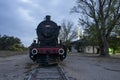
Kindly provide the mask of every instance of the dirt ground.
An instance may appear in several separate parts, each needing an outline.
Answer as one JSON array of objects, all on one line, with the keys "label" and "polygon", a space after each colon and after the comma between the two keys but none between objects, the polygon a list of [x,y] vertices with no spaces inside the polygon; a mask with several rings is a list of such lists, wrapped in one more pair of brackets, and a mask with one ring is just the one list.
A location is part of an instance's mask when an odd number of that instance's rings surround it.
[{"label": "dirt ground", "polygon": [[[76,79],[77,80],[120,80],[120,58],[106,58],[96,57],[95,55],[83,54],[76,53],[72,53],[68,55],[66,59],[62,62],[61,61],[61,66],[62,64],[64,70],[69,77],[72,77]],[[28,54],[23,54],[21,55],[17,55],[6,57],[0,57],[0,80],[26,80],[26,78],[31,69],[35,67],[33,66],[36,66],[36,64],[31,61],[28,56]]]},{"label": "dirt ground", "polygon": [[69,54],[67,58],[62,64],[63,67],[67,75],[76,79],[77,80],[120,80],[120,59],[119,55],[118,57],[113,57],[107,58],[99,57],[95,54],[85,54],[75,53],[71,53],[73,54]]},{"label": "dirt ground", "polygon": [[[25,80],[26,74],[30,68],[31,66],[30,65],[34,63],[29,59],[28,54],[28,52],[27,51],[20,53],[22,52],[13,52],[13,53],[10,51],[2,51],[2,55],[0,52],[1,57],[0,55],[0,80]],[[8,55],[5,55],[6,54]],[[18,55],[15,55],[16,54]]]}]

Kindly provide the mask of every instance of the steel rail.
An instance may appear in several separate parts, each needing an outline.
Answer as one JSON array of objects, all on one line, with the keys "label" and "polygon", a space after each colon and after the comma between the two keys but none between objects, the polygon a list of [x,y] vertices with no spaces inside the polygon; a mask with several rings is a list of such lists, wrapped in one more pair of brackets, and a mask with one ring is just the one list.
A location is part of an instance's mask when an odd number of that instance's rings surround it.
[{"label": "steel rail", "polygon": [[60,65],[56,65],[58,66],[54,66],[50,67],[52,66],[48,67],[41,67],[33,69],[29,76],[28,75],[28,79],[26,80],[70,80],[66,74],[65,73],[63,69]]}]

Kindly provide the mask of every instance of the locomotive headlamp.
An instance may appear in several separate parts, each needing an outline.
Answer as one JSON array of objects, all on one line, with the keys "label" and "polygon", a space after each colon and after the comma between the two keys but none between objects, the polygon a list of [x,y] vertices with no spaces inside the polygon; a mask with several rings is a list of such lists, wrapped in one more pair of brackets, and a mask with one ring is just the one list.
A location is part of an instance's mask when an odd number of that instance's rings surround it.
[{"label": "locomotive headlamp", "polygon": [[62,55],[64,54],[64,49],[60,48],[58,51],[59,54]]},{"label": "locomotive headlamp", "polygon": [[35,48],[32,49],[32,54],[34,55],[38,53],[38,50]]}]

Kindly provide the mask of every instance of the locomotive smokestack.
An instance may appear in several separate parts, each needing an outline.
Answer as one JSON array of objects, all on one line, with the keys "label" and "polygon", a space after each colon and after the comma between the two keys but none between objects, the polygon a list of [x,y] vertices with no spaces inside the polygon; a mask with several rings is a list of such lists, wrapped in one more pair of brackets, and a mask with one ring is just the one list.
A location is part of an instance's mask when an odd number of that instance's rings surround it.
[{"label": "locomotive smokestack", "polygon": [[50,20],[51,16],[49,15],[46,16],[46,21],[50,21],[51,19]]}]

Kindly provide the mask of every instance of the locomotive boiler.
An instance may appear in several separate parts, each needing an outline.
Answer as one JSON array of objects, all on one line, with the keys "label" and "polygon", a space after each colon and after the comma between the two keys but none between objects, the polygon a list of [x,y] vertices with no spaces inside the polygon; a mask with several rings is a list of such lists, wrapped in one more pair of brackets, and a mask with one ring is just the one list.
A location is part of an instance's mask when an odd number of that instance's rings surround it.
[{"label": "locomotive boiler", "polygon": [[63,61],[66,57],[66,49],[65,44],[64,46],[60,40],[58,44],[58,37],[60,29],[60,25],[59,27],[55,22],[51,20],[49,15],[48,14],[45,18],[45,20],[40,23],[37,27],[36,31],[37,35],[37,40],[38,41],[34,40],[30,47],[29,53],[29,57],[34,61],[35,61],[40,64],[47,64],[58,63],[59,61]]}]

